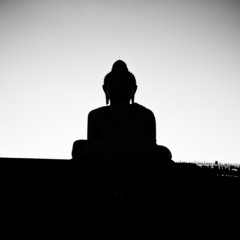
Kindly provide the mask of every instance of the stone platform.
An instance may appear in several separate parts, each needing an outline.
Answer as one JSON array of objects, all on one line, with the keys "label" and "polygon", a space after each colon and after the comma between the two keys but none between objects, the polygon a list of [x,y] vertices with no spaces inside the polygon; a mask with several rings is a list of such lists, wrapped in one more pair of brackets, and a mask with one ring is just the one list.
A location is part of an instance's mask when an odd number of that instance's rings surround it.
[{"label": "stone platform", "polygon": [[239,178],[219,178],[212,172],[201,168],[194,164],[177,163],[169,165],[163,164],[160,160],[155,162],[150,159],[139,159],[126,160],[116,158],[117,159],[81,159],[75,160],[61,159],[32,159],[0,158],[1,168],[1,216],[7,222],[15,221],[22,224],[21,229],[32,227],[36,227],[41,230],[42,224],[47,222],[50,226],[57,223],[66,226],[67,222],[71,226],[82,221],[92,223],[93,218],[99,222],[103,221],[103,217],[107,217],[109,225],[118,222],[142,222],[157,218],[154,222],[162,221],[166,225],[161,225],[163,229],[173,222],[184,225],[196,222],[207,221],[211,224],[213,220],[228,221],[230,215],[232,220],[237,213],[239,201]]}]

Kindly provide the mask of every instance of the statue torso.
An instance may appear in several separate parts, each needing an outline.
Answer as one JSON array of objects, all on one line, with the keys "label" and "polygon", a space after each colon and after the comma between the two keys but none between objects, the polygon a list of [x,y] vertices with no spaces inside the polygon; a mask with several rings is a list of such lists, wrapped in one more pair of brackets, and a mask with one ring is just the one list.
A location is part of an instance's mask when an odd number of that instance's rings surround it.
[{"label": "statue torso", "polygon": [[89,128],[91,127],[94,129],[89,129],[90,132],[93,131],[93,136],[95,136],[96,140],[116,144],[132,143],[143,142],[148,138],[148,132],[151,128],[155,128],[155,126],[148,126],[155,123],[154,115],[151,111],[144,107],[140,105],[135,103],[126,107],[114,107],[110,106],[102,107],[92,111],[89,116],[92,115],[93,120]]}]

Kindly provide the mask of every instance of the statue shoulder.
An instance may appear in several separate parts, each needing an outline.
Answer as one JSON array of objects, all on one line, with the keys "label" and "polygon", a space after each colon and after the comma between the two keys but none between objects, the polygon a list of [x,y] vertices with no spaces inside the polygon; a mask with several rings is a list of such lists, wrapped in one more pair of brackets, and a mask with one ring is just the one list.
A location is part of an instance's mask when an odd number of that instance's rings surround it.
[{"label": "statue shoulder", "polygon": [[154,116],[153,112],[149,109],[137,103],[134,103],[133,106],[134,109],[137,109],[135,110],[144,113],[142,114]]},{"label": "statue shoulder", "polygon": [[103,115],[107,113],[108,111],[109,113],[109,106],[102,106],[104,107],[100,107],[96,109],[90,111],[88,115],[88,117],[95,118]]}]

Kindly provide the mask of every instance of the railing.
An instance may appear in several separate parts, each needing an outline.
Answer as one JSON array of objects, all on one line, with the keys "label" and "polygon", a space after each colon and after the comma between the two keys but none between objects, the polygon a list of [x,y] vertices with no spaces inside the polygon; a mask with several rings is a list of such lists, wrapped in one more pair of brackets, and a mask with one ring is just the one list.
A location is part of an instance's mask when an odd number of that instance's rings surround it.
[{"label": "railing", "polygon": [[222,163],[218,163],[216,160],[214,163],[208,162],[195,162],[191,163],[187,162],[179,162],[180,165],[181,163],[188,164],[193,164],[193,163],[202,168],[210,171],[215,175],[221,177],[235,177],[240,178],[240,164]]}]

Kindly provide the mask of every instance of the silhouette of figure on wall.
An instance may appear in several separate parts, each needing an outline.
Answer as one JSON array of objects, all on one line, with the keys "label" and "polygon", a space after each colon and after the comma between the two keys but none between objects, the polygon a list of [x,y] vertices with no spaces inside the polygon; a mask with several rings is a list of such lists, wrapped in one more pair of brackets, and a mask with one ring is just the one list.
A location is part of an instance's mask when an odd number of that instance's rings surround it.
[{"label": "silhouette of figure on wall", "polygon": [[104,78],[103,90],[106,97],[106,104],[111,106],[105,106],[91,111],[88,116],[88,123],[87,140],[78,140],[74,142],[72,152],[72,158],[75,159],[87,154],[98,156],[106,155],[112,153],[116,154],[121,152],[130,153],[135,153],[139,156],[143,154],[148,158],[150,157],[171,162],[172,155],[168,148],[156,144],[156,124],[154,115],[152,111],[134,102],[134,97],[137,90],[137,86],[135,77],[128,69],[127,64],[120,59],[113,64],[112,69]]}]

